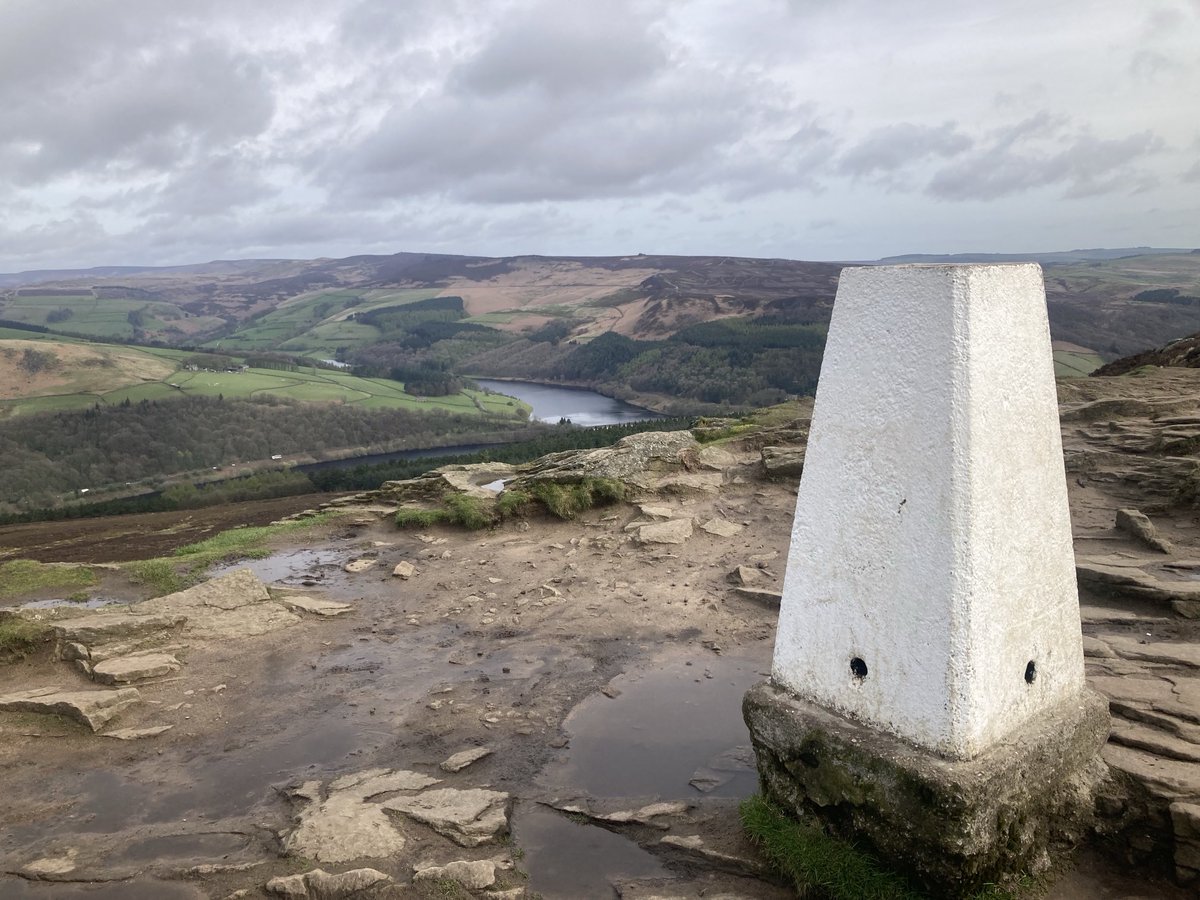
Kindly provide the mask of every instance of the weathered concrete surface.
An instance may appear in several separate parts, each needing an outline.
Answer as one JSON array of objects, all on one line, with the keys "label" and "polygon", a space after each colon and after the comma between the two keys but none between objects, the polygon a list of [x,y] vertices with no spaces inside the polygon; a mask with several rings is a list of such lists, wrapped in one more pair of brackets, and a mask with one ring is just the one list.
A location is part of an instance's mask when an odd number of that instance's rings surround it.
[{"label": "weathered concrete surface", "polygon": [[87,726],[93,731],[98,731],[119,714],[141,700],[141,693],[135,688],[124,688],[113,690],[66,691],[55,687],[49,687],[16,692],[0,696],[0,710],[24,711],[64,716]]},{"label": "weathered concrete surface", "polygon": [[1071,531],[1042,274],[1037,264],[1005,265],[851,267],[842,270],[820,377],[797,503],[771,677],[798,694],[946,756],[969,759],[1012,734],[1038,714],[1080,694],[1084,681]]},{"label": "weathered concrete surface", "polygon": [[1097,755],[1108,735],[1109,718],[1106,701],[1097,694],[1084,691],[1076,701],[1041,714],[1004,743],[966,762],[942,758],[795,696],[768,681],[747,692],[743,710],[756,750],[761,785],[768,795],[794,816],[815,816],[841,835],[868,843],[890,866],[914,874],[931,892],[952,898],[1020,872],[1045,870],[1050,848],[1075,845],[1089,833],[1093,819],[1093,793],[1106,772]]}]

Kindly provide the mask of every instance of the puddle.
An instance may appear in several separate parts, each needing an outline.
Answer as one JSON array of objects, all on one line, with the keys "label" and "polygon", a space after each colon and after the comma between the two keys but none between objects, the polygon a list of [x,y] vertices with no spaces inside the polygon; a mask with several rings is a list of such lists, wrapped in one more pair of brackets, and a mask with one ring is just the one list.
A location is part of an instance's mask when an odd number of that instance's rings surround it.
[{"label": "puddle", "polygon": [[496,479],[495,481],[482,485],[482,489],[490,491],[498,494],[504,489],[505,481],[504,479]]},{"label": "puddle", "polygon": [[332,574],[342,574],[342,566],[353,554],[345,550],[323,549],[302,549],[279,552],[260,559],[241,560],[231,564],[214,568],[208,577],[214,577],[245,568],[249,569],[265,583],[276,583],[299,586],[308,581],[324,582]]},{"label": "puddle", "polygon": [[127,602],[116,598],[97,597],[80,602],[63,599],[51,599],[32,601],[23,604],[18,608],[25,609],[49,609],[61,607],[68,607],[82,609],[96,609],[115,604]]},{"label": "puddle", "polygon": [[70,884],[36,883],[16,878],[0,878],[0,895],[8,900],[82,900],[206,900],[207,895],[195,887],[176,883],[154,880],[139,880],[94,884]]},{"label": "puddle", "polygon": [[244,835],[226,833],[187,834],[165,835],[133,842],[126,846],[119,856],[123,861],[148,862],[166,859],[219,858],[223,859],[246,849],[249,843]]},{"label": "puddle", "polygon": [[631,841],[597,826],[576,822],[563,815],[532,804],[520,803],[513,815],[513,835],[515,844],[526,853],[520,867],[530,873],[529,891],[550,900],[574,900],[581,897],[615,897],[614,882],[634,878],[666,877],[670,874],[657,858]]},{"label": "puddle", "polygon": [[761,679],[769,664],[769,645],[760,657],[720,657],[704,651],[666,658],[650,671],[617,677],[610,686],[621,692],[614,698],[596,694],[579,704],[564,723],[571,737],[566,763],[546,773],[554,785],[600,798],[660,797],[669,800],[700,796],[700,790],[689,783],[694,777],[713,797],[746,797],[757,789],[752,756],[745,751],[751,741],[741,716],[742,695]]}]

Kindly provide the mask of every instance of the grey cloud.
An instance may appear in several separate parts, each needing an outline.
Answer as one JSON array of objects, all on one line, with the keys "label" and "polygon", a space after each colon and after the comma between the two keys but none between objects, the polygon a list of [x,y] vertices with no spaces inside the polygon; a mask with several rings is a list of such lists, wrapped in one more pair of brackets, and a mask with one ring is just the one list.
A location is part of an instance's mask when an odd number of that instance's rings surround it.
[{"label": "grey cloud", "polygon": [[657,38],[651,19],[626,2],[571,4],[555,3],[535,6],[506,19],[481,52],[457,73],[456,81],[467,90],[486,97],[516,90],[532,90],[552,95],[563,94],[590,95],[644,81],[670,63],[661,38]]},{"label": "grey cloud", "polygon": [[898,123],[875,129],[841,155],[836,167],[839,173],[858,178],[886,178],[901,170],[937,157],[948,158],[958,155],[973,146],[971,138],[961,132],[955,123],[947,122],[937,126],[908,123]]},{"label": "grey cloud", "polygon": [[260,67],[251,59],[213,41],[193,39],[180,45],[133,52],[90,73],[88,79],[60,84],[45,92],[8,99],[4,134],[0,137],[0,157],[16,182],[29,184],[92,166],[111,175],[127,170],[164,170],[194,152],[258,133],[269,124],[274,104]]},{"label": "grey cloud", "polygon": [[929,181],[927,190],[932,196],[950,200],[990,200],[1038,188],[1059,187],[1064,197],[1074,199],[1128,190],[1132,187],[1145,186],[1148,175],[1140,166],[1150,156],[1164,149],[1164,141],[1153,132],[1144,131],[1121,138],[1104,139],[1087,132],[1073,134],[1065,133],[1062,118],[1041,114],[993,134],[990,140],[980,142],[976,149],[937,170]]}]

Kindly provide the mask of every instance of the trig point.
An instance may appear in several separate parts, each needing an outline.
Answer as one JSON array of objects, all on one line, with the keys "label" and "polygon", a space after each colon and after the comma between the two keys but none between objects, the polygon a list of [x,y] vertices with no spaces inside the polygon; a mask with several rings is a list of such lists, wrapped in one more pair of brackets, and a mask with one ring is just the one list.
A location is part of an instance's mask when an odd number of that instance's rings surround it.
[{"label": "trig point", "polygon": [[745,707],[764,791],[793,814],[819,817],[831,830],[864,843],[892,865],[911,872],[933,892],[954,896],[979,884],[1043,865],[1050,845],[1076,838],[1091,814],[1091,788],[1103,768],[1097,756],[1108,732],[1107,705],[1085,688],[1074,561],[1044,289],[1039,265],[846,267],[841,274],[816,400],[791,541],[771,679],[746,695]]}]

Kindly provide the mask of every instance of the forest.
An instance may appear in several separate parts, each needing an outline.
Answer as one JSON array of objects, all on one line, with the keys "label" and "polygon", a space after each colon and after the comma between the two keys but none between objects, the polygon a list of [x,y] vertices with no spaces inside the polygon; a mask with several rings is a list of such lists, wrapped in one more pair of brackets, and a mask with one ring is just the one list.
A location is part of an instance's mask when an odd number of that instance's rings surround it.
[{"label": "forest", "polygon": [[674,398],[673,409],[685,414],[765,406],[784,401],[789,395],[814,393],[825,340],[825,326],[774,319],[727,318],[685,327],[670,338],[660,341],[637,340],[609,331],[586,343],[565,342],[546,327],[522,341],[464,362],[505,377],[554,380],[583,385],[617,397],[628,398],[637,394],[659,394]]},{"label": "forest", "polygon": [[418,412],[402,409],[364,409],[350,404],[307,404],[270,397],[247,400],[194,396],[168,401],[127,402],[80,411],[13,417],[0,422],[0,455],[6,462],[0,470],[0,512],[15,512],[52,505],[65,493],[96,489],[100,486],[142,482],[153,488],[163,475],[225,467],[241,461],[267,459],[275,455],[312,454],[343,448],[403,449],[511,439],[528,433],[530,426],[514,419],[452,414],[435,410]]}]

